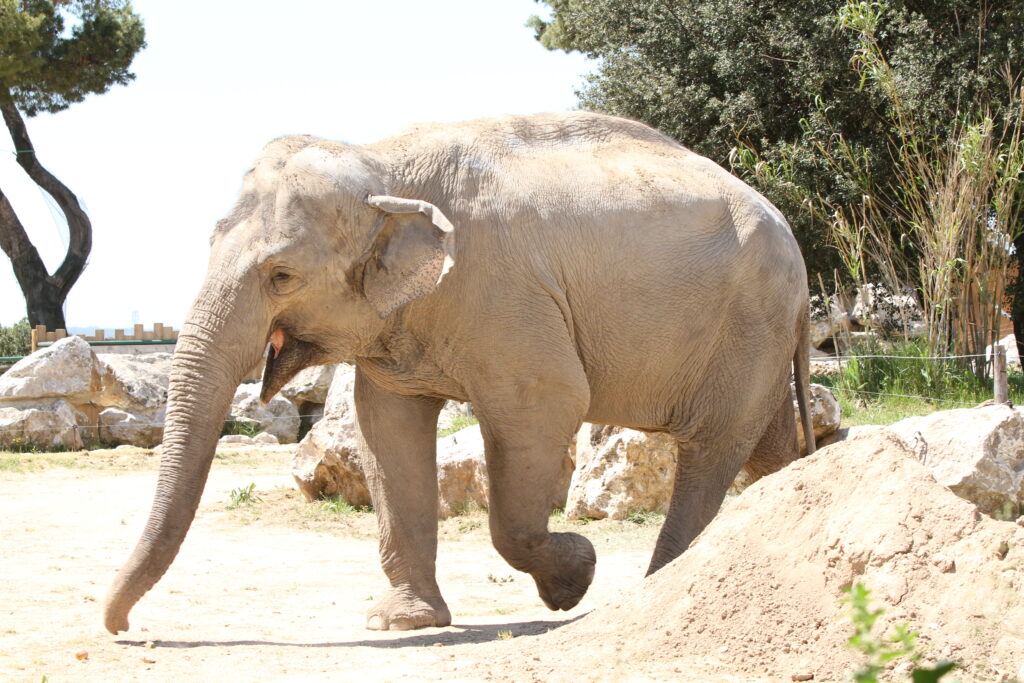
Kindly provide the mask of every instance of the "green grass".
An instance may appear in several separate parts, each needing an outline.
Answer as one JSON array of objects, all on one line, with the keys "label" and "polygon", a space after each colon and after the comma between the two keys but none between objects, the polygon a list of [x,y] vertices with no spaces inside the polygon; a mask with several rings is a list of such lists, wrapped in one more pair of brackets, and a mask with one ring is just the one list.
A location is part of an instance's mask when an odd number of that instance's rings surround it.
[{"label": "green grass", "polygon": [[437,431],[437,438],[442,438],[448,436],[468,427],[478,424],[478,420],[474,417],[456,416],[449,427]]},{"label": "green grass", "polygon": [[[937,411],[975,406],[993,397],[992,380],[977,378],[963,359],[937,361],[930,358],[922,340],[887,342],[873,340],[851,349],[846,356],[865,356],[874,355],[903,356],[907,358],[856,358],[846,361],[838,371],[814,373],[811,381],[831,388],[840,404],[843,426],[870,425],[887,425],[909,416],[924,415]],[[1009,396],[1012,403],[1024,403],[1024,374],[1016,370],[1009,373]]]},{"label": "green grass", "polygon": [[227,509],[232,510],[244,506],[250,506],[263,500],[255,492],[255,483],[251,483],[246,487],[241,487],[232,490],[229,494]]}]

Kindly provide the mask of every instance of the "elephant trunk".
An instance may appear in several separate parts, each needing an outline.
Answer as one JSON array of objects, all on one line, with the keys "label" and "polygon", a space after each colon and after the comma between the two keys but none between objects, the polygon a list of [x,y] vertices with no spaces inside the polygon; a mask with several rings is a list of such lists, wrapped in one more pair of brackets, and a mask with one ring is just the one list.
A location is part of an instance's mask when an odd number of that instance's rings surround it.
[{"label": "elephant trunk", "polygon": [[219,278],[208,278],[207,284],[199,294],[182,328],[172,362],[161,464],[154,502],[142,536],[132,554],[115,579],[105,603],[105,627],[114,634],[128,629],[128,613],[134,605],[164,574],[176,556],[194,518],[207,478],[217,443],[236,388],[248,370],[255,366],[265,344],[268,322],[256,320],[251,298],[244,295],[245,286],[239,282],[227,282]]}]

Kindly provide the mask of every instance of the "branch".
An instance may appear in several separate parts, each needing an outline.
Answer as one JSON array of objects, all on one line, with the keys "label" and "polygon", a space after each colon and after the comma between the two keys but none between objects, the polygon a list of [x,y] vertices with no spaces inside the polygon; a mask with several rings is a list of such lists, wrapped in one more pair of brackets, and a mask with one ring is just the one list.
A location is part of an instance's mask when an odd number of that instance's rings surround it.
[{"label": "branch", "polygon": [[15,144],[17,160],[19,164],[36,184],[52,196],[66,217],[69,231],[69,246],[65,258],[51,279],[64,297],[84,270],[92,245],[92,228],[90,219],[83,210],[75,194],[40,164],[21,115],[13,104],[0,105],[0,112]]}]

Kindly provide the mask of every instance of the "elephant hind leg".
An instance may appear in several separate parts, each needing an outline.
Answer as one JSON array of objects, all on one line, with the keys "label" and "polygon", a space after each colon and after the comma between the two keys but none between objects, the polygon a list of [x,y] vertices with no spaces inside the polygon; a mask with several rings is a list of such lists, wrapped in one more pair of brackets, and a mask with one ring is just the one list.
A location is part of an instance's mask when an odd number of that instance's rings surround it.
[{"label": "elephant hind leg", "polygon": [[791,397],[788,391],[775,414],[743,469],[751,477],[751,483],[767,475],[774,473],[796,460],[799,454],[796,426]]},{"label": "elephant hind leg", "polygon": [[673,491],[665,521],[659,535],[647,574],[650,575],[683,553],[717,513],[728,489],[738,472],[749,457],[751,445],[748,440],[725,435],[700,441],[678,441],[678,451]]}]

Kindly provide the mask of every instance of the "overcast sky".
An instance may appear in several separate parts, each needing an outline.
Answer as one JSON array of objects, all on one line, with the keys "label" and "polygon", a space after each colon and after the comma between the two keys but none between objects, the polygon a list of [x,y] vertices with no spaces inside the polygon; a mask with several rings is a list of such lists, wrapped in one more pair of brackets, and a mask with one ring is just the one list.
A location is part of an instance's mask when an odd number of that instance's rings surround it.
[{"label": "overcast sky", "polygon": [[[41,162],[80,197],[94,224],[91,261],[68,298],[65,315],[69,326],[121,327],[134,322],[180,325],[205,273],[210,230],[235,200],[242,176],[262,144],[279,135],[298,133],[363,144],[383,137],[413,122],[458,120],[493,115],[573,109],[575,92],[592,65],[580,56],[543,50],[523,23],[543,8],[531,0],[377,0],[371,3],[342,0],[241,1],[137,0],[132,4],[144,20],[148,46],[133,62],[137,80],[53,115],[41,115],[26,121]],[[41,193],[16,166],[9,136],[0,127],[0,181],[52,273],[63,257],[67,229],[56,222]],[[0,251],[0,324],[8,325],[25,316],[24,301],[6,256]]]}]

